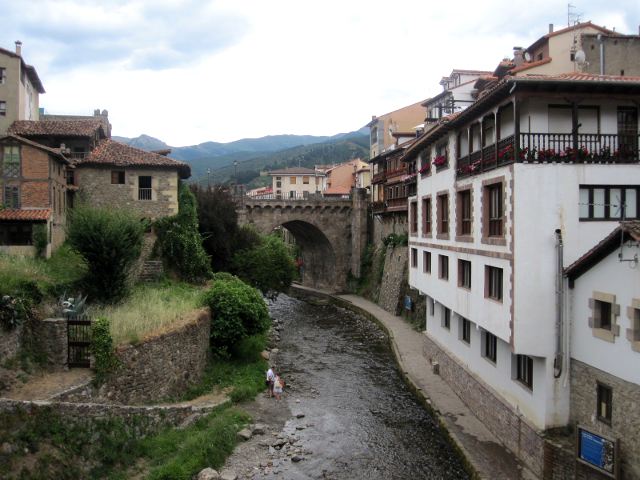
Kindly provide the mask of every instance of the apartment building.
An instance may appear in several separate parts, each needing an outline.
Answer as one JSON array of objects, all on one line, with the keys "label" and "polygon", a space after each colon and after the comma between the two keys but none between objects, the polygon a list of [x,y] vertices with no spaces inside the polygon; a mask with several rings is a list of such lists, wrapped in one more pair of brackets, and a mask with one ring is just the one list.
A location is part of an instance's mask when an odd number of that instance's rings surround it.
[{"label": "apartment building", "polygon": [[289,168],[274,170],[268,173],[272,178],[272,190],[277,198],[293,199],[298,198],[308,198],[310,195],[319,194],[325,189],[326,183],[326,174],[323,170],[300,167]]},{"label": "apartment building", "polygon": [[640,78],[583,74],[565,74],[549,76],[509,77],[487,85],[476,102],[463,111],[440,121],[404,152],[404,162],[418,161],[417,194],[409,199],[409,284],[427,296],[425,350],[444,378],[487,426],[540,477],[548,466],[544,432],[571,424],[569,339],[571,334],[565,299],[557,296],[565,270],[615,229],[622,219],[639,219],[640,179],[637,99],[640,92]]},{"label": "apartment building", "polygon": [[22,45],[21,41],[15,41],[15,52],[0,48],[0,136],[5,134],[12,123],[17,120],[39,120],[39,94],[45,93],[44,87],[34,67],[26,64],[22,56]]},{"label": "apartment building", "polygon": [[425,110],[423,105],[424,101],[420,101],[379,116],[372,116],[372,120],[366,125],[370,130],[370,154],[369,158],[372,159],[390,149],[394,148],[398,145],[397,135],[416,137],[416,131],[422,129],[425,115]]}]

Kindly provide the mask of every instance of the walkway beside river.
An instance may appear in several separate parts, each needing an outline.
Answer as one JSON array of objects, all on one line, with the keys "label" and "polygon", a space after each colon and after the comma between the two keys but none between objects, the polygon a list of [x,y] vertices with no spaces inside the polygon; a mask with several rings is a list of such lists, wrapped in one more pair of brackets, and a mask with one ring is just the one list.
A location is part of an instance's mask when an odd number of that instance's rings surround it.
[{"label": "walkway beside river", "polygon": [[534,480],[538,478],[522,465],[473,414],[441,377],[432,373],[431,367],[423,352],[423,334],[417,332],[405,321],[401,317],[390,314],[374,303],[356,295],[333,295],[326,292],[311,289],[294,284],[293,288],[312,293],[331,296],[345,306],[350,306],[374,317],[388,331],[397,361],[405,377],[432,407],[456,444],[464,454],[481,479],[502,480]]}]

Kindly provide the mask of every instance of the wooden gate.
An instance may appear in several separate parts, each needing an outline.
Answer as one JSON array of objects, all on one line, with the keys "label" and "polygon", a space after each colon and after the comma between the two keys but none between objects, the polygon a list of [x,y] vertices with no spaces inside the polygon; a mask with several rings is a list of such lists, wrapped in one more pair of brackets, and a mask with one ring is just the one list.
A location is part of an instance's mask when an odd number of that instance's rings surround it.
[{"label": "wooden gate", "polygon": [[91,326],[91,317],[84,315],[71,315],[67,317],[68,354],[68,367],[81,367],[88,368],[90,365]]}]

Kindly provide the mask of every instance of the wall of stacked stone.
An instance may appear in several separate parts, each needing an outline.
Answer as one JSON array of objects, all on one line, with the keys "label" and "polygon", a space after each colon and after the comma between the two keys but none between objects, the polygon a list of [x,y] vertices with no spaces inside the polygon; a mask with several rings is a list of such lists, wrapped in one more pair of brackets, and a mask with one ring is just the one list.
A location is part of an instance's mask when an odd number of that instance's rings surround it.
[{"label": "wall of stacked stone", "polygon": [[[605,436],[620,439],[621,479],[640,479],[640,386],[623,380],[572,358],[571,363],[571,392],[570,397],[571,419],[572,423],[584,426],[586,429]],[[596,419],[597,387],[598,383],[609,386],[613,393],[613,401],[611,425]],[[589,472],[591,478],[607,478],[601,474]],[[587,472],[588,467],[579,468]]]},{"label": "wall of stacked stone", "polygon": [[95,420],[113,419],[117,418],[123,420],[128,427],[134,428],[137,436],[153,433],[163,427],[170,426],[174,427],[191,422],[197,418],[211,412],[216,406],[199,407],[195,406],[138,406],[64,402],[38,401],[25,401],[0,398],[0,412],[12,414],[21,411],[33,415],[39,413],[51,413],[58,416],[71,423],[84,425],[90,432],[96,425]]},{"label": "wall of stacked stone", "polygon": [[378,298],[378,304],[387,311],[395,315],[400,314],[400,307],[401,293],[403,289],[403,284],[406,284],[407,274],[408,250],[406,246],[399,246],[397,247],[388,247],[386,252],[384,270]]},{"label": "wall of stacked stone", "polygon": [[429,338],[425,337],[424,348],[426,357],[438,363],[440,375],[451,387],[462,400],[487,427],[490,431],[496,435],[504,445],[526,464],[529,469],[540,478],[547,478],[548,472],[544,472],[544,460],[545,442],[538,432],[509,406],[505,404],[487,387],[473,375],[457,363],[445,352]]},{"label": "wall of stacked stone", "polygon": [[40,350],[40,352],[46,355],[48,366],[53,370],[66,368],[68,360],[68,345],[66,320],[63,318],[49,318],[34,323],[34,328],[35,344]]},{"label": "wall of stacked stone", "polygon": [[120,364],[116,371],[112,373],[104,384],[97,390],[87,387],[66,393],[60,400],[79,401],[90,399],[102,402],[122,404],[139,404],[147,402],[156,402],[164,398],[180,393],[186,388],[200,381],[206,367],[209,355],[210,317],[207,309],[201,309],[188,314],[183,318],[183,322],[170,331],[150,335],[135,345],[124,345],[117,348],[116,353]]},{"label": "wall of stacked stone", "polygon": [[16,356],[20,349],[21,343],[21,338],[24,326],[20,325],[13,330],[5,330],[0,326],[0,361],[4,361],[12,358]]}]

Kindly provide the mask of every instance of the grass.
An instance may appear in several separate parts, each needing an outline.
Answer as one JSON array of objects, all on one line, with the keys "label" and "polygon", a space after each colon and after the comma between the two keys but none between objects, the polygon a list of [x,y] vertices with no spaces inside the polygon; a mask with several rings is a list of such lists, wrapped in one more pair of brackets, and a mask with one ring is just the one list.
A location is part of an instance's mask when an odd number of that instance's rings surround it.
[{"label": "grass", "polygon": [[[183,430],[167,429],[143,438],[136,433],[146,423],[143,417],[135,417],[127,419],[96,419],[78,418],[72,421],[63,418],[51,410],[41,410],[34,415],[21,411],[0,414],[0,434],[16,448],[13,454],[0,456],[0,478],[30,480],[54,478],[62,479],[91,478],[128,479],[142,459],[147,467],[145,478],[156,479],[187,480],[203,468],[208,466],[220,468],[237,443],[236,433],[251,420],[249,415],[234,408],[221,407]],[[25,449],[31,453],[25,455]]]},{"label": "grass", "polygon": [[94,317],[105,316],[110,320],[111,333],[115,344],[130,343],[136,343],[142,340],[146,334],[159,330],[175,323],[185,314],[198,307],[202,290],[190,284],[166,281],[161,283],[143,284],[137,285],[133,290],[131,295],[122,303],[112,306],[90,306],[87,312]]}]

